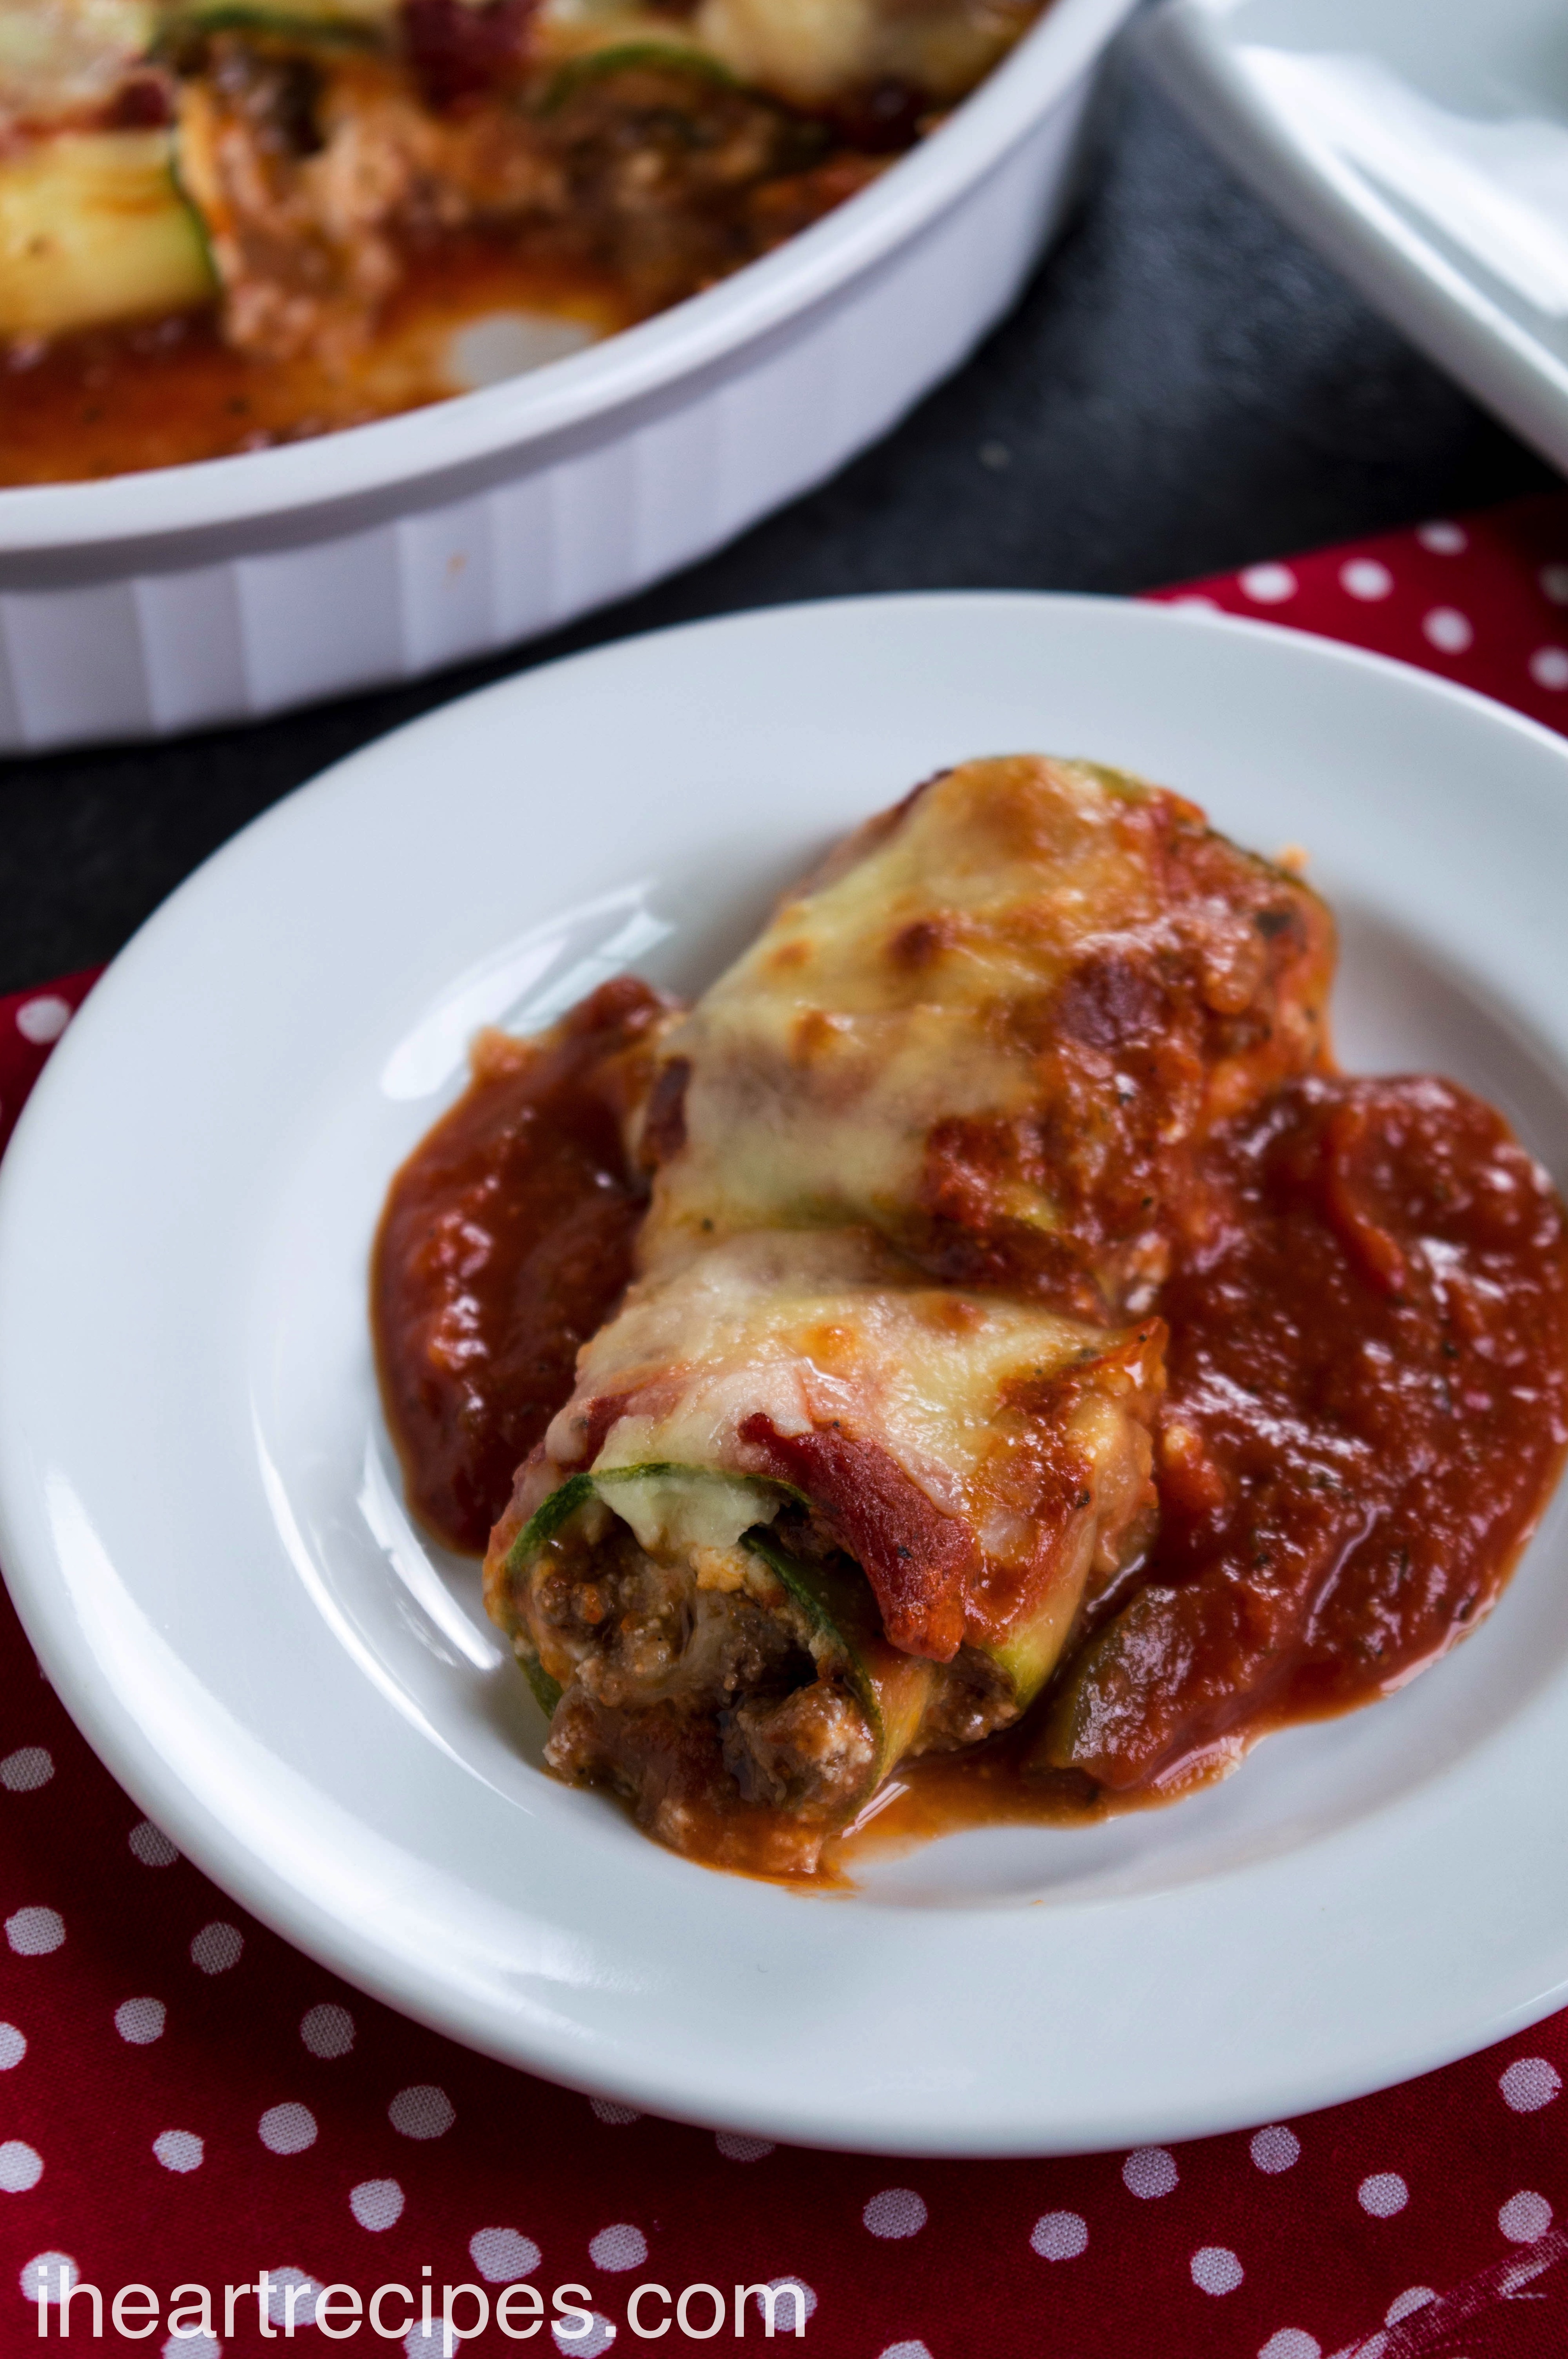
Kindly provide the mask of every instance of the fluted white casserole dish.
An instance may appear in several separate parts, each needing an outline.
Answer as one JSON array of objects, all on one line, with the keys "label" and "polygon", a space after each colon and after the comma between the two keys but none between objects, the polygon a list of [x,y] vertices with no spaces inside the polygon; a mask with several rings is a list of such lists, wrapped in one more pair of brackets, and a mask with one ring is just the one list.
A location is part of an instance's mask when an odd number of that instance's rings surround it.
[{"label": "fluted white casserole dish", "polygon": [[1085,104],[1103,50],[1136,0],[1055,0],[1028,38],[944,126],[874,186],[771,255],[674,310],[543,370],[404,416],[273,451],[102,481],[0,491],[0,753],[168,733],[254,716],[424,672],[523,640],[648,584],[719,546],[830,473],[887,429],[959,362],[1011,304],[1065,208]]}]

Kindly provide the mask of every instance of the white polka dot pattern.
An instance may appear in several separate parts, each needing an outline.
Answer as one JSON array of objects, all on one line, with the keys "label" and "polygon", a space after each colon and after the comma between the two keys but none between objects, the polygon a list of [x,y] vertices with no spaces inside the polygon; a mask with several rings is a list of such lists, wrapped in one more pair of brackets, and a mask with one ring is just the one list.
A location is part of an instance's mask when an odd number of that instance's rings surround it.
[{"label": "white polka dot pattern", "polygon": [[32,1745],[17,1749],[0,1760],[0,1783],[8,1792],[20,1793],[35,1791],[46,1785],[54,1776],[54,1762],[48,1750],[40,1746]]},{"label": "white polka dot pattern", "polygon": [[[794,2334],[799,2323],[798,2310],[803,2308],[807,2324],[818,2308],[817,2297],[814,2289],[798,2277],[774,2277],[769,2281],[770,2289],[777,2296],[773,2312],[776,2329],[780,2333]],[[753,2294],[751,2304],[760,2316],[763,2316],[763,2305],[759,2298]]]},{"label": "white polka dot pattern", "polygon": [[361,2227],[371,2233],[381,2233],[394,2226],[402,2216],[405,2209],[404,2190],[395,2179],[378,2179],[360,2182],[351,2190],[349,2202],[352,2216]]},{"label": "white polka dot pattern", "polygon": [[1379,602],[1390,596],[1394,589],[1394,578],[1387,567],[1377,560],[1362,558],[1347,561],[1341,569],[1340,579],[1343,587],[1349,595],[1363,602]]},{"label": "white polka dot pattern", "polygon": [[1424,2286],[1414,2286],[1399,2294],[1390,2304],[1385,2313],[1384,2323],[1392,2327],[1436,2299],[1434,2289]]},{"label": "white polka dot pattern", "polygon": [[1281,563],[1267,562],[1249,567],[1239,575],[1240,587],[1248,597],[1257,603],[1267,604],[1281,604],[1295,596],[1299,586],[1297,577],[1291,568]]},{"label": "white polka dot pattern", "polygon": [[1370,2216],[1380,2219],[1393,2216],[1403,2210],[1409,2201],[1409,2190],[1405,2180],[1399,2173],[1380,2172],[1364,2177],[1357,2189],[1357,2199],[1363,2210]]},{"label": "white polka dot pattern", "polygon": [[273,2322],[287,2329],[291,2315],[296,2325],[314,2324],[316,2299],[321,2289],[320,2284],[297,2267],[287,2266],[269,2270],[268,2315]]},{"label": "white polka dot pattern", "polygon": [[1543,2196],[1532,2190],[1521,2190],[1511,2197],[1500,2208],[1498,2218],[1502,2234],[1512,2242],[1522,2244],[1534,2242],[1546,2234],[1552,2223],[1552,2207]]},{"label": "white polka dot pattern", "polygon": [[1452,521],[1435,520],[1418,528],[1417,538],[1421,545],[1433,553],[1448,556],[1463,555],[1469,547],[1469,538],[1464,528]]},{"label": "white polka dot pattern", "polygon": [[46,1046],[59,1039],[70,1019],[71,1010],[66,1000],[52,995],[41,995],[27,1000],[16,1014],[16,1026],[22,1037],[34,1046]]},{"label": "white polka dot pattern", "polygon": [[1081,2214],[1070,2211],[1058,2211],[1042,2215],[1036,2222],[1030,2236],[1031,2248],[1042,2257],[1054,2262],[1077,2258],[1087,2250],[1089,2239],[1087,2223]]},{"label": "white polka dot pattern", "polygon": [[1568,651],[1558,646],[1547,646],[1539,649],[1531,656],[1529,668],[1530,676],[1537,685],[1551,691],[1559,692],[1568,689]]},{"label": "white polka dot pattern", "polygon": [[1223,2296],[1236,2289],[1243,2282],[1244,2271],[1239,2259],[1231,2249],[1222,2246],[1205,2246],[1194,2253],[1189,2265],[1193,2282],[1200,2290],[1214,2296]]},{"label": "white polka dot pattern", "polygon": [[1474,643],[1475,634],[1473,625],[1467,617],[1457,610],[1450,607],[1439,607],[1429,612],[1423,619],[1422,631],[1430,645],[1441,653],[1455,656],[1467,652]]},{"label": "white polka dot pattern", "polygon": [[505,2284],[524,2280],[538,2267],[543,2256],[536,2243],[512,2227],[493,2227],[478,2230],[470,2240],[469,2254],[479,2274],[489,2283]]},{"label": "white polka dot pattern", "polygon": [[0,2144],[0,2192],[19,2193],[30,2190],[42,2177],[44,2166],[42,2158],[32,2146],[19,2139],[12,2139]]},{"label": "white polka dot pattern", "polygon": [[1169,2194],[1178,2184],[1178,2169],[1174,2158],[1168,2149],[1162,2147],[1137,2148],[1123,2162],[1121,2175],[1128,2190],[1141,2200],[1154,2200]]},{"label": "white polka dot pattern", "polygon": [[743,2164],[754,2162],[773,2153],[776,2149],[773,2141],[736,2133],[720,2132],[714,2136],[718,2151],[728,2159]]},{"label": "white polka dot pattern", "polygon": [[629,2223],[615,2223],[599,2232],[589,2243],[589,2256],[596,2267],[608,2272],[620,2272],[642,2267],[647,2257],[648,2250],[646,2239],[640,2228]]},{"label": "white polka dot pattern", "polygon": [[156,1997],[145,1996],[126,2000],[116,2008],[114,2019],[116,2030],[122,2039],[134,2046],[147,2046],[157,2041],[162,2035],[166,2027],[167,2012],[164,2003]]},{"label": "white polka dot pattern", "polygon": [[576,2332],[576,2321],[572,2321],[573,2332],[569,2336],[566,2331],[567,2321],[558,2318],[552,2326],[552,2335],[559,2351],[570,2359],[595,2359],[616,2340],[616,2327],[599,2311],[591,2311],[591,2327],[586,2334]]},{"label": "white polka dot pattern", "polygon": [[161,2165],[172,2172],[182,2174],[191,2172],[200,2167],[204,2158],[204,2142],[199,2136],[178,2129],[170,2129],[160,2134],[153,2142],[153,2152]]},{"label": "white polka dot pattern", "polygon": [[880,2359],[933,2359],[927,2344],[923,2341],[917,2339],[901,2342],[889,2345],[880,2355]]},{"label": "white polka dot pattern", "polygon": [[1507,2105],[1516,2113],[1531,2113],[1541,2110],[1555,2099],[1562,2088],[1562,2079],[1551,2063],[1543,2058],[1530,2057],[1517,2060],[1507,2068],[1500,2077],[1498,2085]]},{"label": "white polka dot pattern", "polygon": [[923,2199],[916,2191],[902,2187],[881,2191],[867,2202],[862,2212],[863,2224],[874,2237],[885,2240],[905,2239],[917,2234],[927,2224],[927,2208]]},{"label": "white polka dot pattern", "polygon": [[7,2022],[0,2022],[0,2071],[8,2071],[16,2068],[23,2060],[27,2052],[27,2044],[26,2037],[18,2027]]},{"label": "white polka dot pattern", "polygon": [[130,1831],[127,1841],[134,1856],[145,1866],[162,1867],[173,1864],[180,1857],[177,1846],[152,1821],[143,1820]]},{"label": "white polka dot pattern", "polygon": [[1253,2135],[1249,2147],[1250,2158],[1258,2170],[1275,2176],[1289,2169],[1299,2160],[1301,2151],[1300,2141],[1288,2126],[1274,2125],[1260,2129]]},{"label": "white polka dot pattern", "polygon": [[318,2125],[314,2115],[308,2107],[297,2102],[284,2102],[269,2108],[262,2114],[258,2126],[258,2135],[263,2145],[271,2152],[281,2157],[291,2156],[306,2150],[315,2143],[318,2136]]},{"label": "white polka dot pattern", "polygon": [[[403,2340],[402,2348],[406,2359],[448,2359],[445,2332],[438,2319],[427,2331],[420,2322]],[[452,2338],[454,2353],[464,2339],[455,2332]],[[563,2346],[568,2348],[586,2348],[586,2339],[583,2344]]]},{"label": "white polka dot pattern", "polygon": [[30,1906],[18,1910],[5,1919],[5,1930],[8,1946],[19,1956],[39,1956],[51,1953],[62,1945],[66,1938],[64,1920],[58,1912],[47,1907]]},{"label": "white polka dot pattern", "polygon": [[193,1963],[205,1974],[215,1975],[228,1972],[237,1964],[243,1951],[244,1939],[238,1928],[220,1919],[204,1926],[190,1941],[189,1953]]},{"label": "white polka dot pattern", "polygon": [[1286,2326],[1273,2333],[1260,2348],[1258,2359],[1322,2359],[1322,2346],[1316,2338],[1303,2329]]},{"label": "white polka dot pattern", "polygon": [[336,2004],[323,2003],[310,2008],[300,2022],[300,2037],[307,2049],[315,2056],[325,2060],[339,2059],[351,2052],[355,2035],[353,2018],[347,2009]]},{"label": "white polka dot pattern", "polygon": [[591,2110],[598,2120],[608,2125],[626,2125],[640,2120],[643,2116],[633,2108],[607,2099],[594,2098],[589,2101]]},{"label": "white polka dot pattern", "polygon": [[403,2089],[391,2101],[387,2114],[394,2128],[406,2137],[425,2142],[443,2136],[452,2125],[456,2118],[455,2110],[445,2092],[433,2084],[416,2084]]},{"label": "white polka dot pattern", "polygon": [[1540,586],[1546,598],[1554,604],[1568,605],[1568,564],[1552,563],[1541,568],[1538,577]]},{"label": "white polka dot pattern", "polygon": [[49,2250],[35,2255],[24,2267],[19,2275],[19,2286],[24,2299],[37,2305],[41,2285],[51,2303],[57,2301],[62,2282],[67,2289],[80,2281],[80,2271],[73,2258],[64,2253]]}]

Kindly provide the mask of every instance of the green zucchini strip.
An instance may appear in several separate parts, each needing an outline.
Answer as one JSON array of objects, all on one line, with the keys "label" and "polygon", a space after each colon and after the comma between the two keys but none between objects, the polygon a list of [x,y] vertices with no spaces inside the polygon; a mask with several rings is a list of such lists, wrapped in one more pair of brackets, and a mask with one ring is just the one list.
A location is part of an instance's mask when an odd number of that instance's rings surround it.
[{"label": "green zucchini strip", "polygon": [[771,1480],[763,1483],[677,1462],[652,1462],[574,1475],[547,1496],[513,1543],[505,1560],[506,1572],[514,1575],[523,1571],[536,1553],[592,1495],[602,1495],[607,1486],[636,1482],[707,1483],[734,1486],[743,1483],[745,1487],[804,1500],[804,1495],[786,1484]]},{"label": "green zucchini strip", "polygon": [[395,0],[175,0],[162,11],[165,33],[233,31],[273,34],[288,38],[376,43],[391,38],[397,14]]},{"label": "green zucchini strip", "polygon": [[646,69],[683,72],[697,81],[730,88],[740,86],[728,68],[707,51],[683,44],[641,40],[617,43],[574,57],[562,64],[549,80],[536,104],[539,114],[552,115],[584,87],[624,71]]},{"label": "green zucchini strip", "polygon": [[794,1558],[776,1545],[763,1529],[743,1534],[741,1545],[766,1563],[839,1655],[846,1678],[868,1715],[876,1743],[875,1758],[861,1798],[876,1790],[915,1741],[931,1693],[936,1669],[931,1662],[893,1649],[881,1631],[875,1603],[862,1575]]},{"label": "green zucchini strip", "polygon": [[1082,1582],[1055,1583],[1033,1616],[1020,1622],[1002,1641],[989,1645],[976,1641],[977,1648],[997,1665],[1006,1678],[1020,1712],[1025,1712],[1048,1681],[1059,1661],[1075,1621],[1082,1592]]},{"label": "green zucchini strip", "polygon": [[58,134],[27,145],[0,163],[0,335],[52,335],[106,322],[189,309],[211,299],[217,288],[202,231],[175,177],[171,135],[158,130]]}]

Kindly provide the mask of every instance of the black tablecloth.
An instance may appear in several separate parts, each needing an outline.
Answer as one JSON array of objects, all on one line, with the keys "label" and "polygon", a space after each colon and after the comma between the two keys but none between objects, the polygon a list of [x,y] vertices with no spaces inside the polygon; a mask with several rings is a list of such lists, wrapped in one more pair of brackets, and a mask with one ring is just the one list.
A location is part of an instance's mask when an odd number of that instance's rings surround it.
[{"label": "black tablecloth", "polygon": [[1105,84],[1082,206],[1017,310],[971,363],[882,443],[828,484],[711,560],[647,594],[518,653],[398,690],[176,742],[0,763],[0,992],[110,956],[165,894],[207,853],[266,805],[363,741],[470,687],[566,650],[691,617],[786,600],[918,587],[1001,586],[1129,592],[1511,495],[1552,482],[1551,472],[1407,346],[1224,170],[1138,71],[1119,65]]}]

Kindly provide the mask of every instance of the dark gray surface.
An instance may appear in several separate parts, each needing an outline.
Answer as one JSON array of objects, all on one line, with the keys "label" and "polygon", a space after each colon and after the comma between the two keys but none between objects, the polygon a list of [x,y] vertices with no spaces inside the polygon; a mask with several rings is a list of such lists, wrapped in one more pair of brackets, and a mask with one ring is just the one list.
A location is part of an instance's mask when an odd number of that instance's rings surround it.
[{"label": "dark gray surface", "polygon": [[1081,213],[1015,313],[969,366],[888,440],[823,489],[687,575],[522,654],[272,723],[179,742],[0,764],[0,992],[109,957],[173,885],[247,820],[341,754],[465,689],[570,648],[700,615],[785,600],[916,587],[1009,586],[1127,592],[1542,487],[1552,473],[1412,352],[1226,172],[1145,81],[1119,71],[1108,89]]}]

